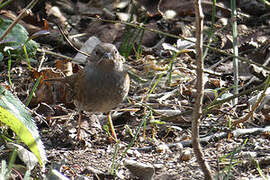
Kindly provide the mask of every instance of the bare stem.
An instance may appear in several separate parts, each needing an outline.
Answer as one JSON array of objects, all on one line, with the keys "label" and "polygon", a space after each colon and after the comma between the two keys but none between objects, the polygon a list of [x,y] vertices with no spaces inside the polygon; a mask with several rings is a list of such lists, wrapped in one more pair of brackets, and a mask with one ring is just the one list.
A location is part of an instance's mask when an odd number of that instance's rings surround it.
[{"label": "bare stem", "polygon": [[196,82],[197,96],[195,102],[193,114],[192,127],[192,144],[194,152],[194,153],[201,168],[205,176],[205,179],[213,179],[210,168],[208,164],[205,159],[200,143],[199,136],[199,131],[200,121],[202,114],[202,102],[204,94],[204,90],[203,77],[204,73],[203,71],[204,67],[203,52],[203,36],[202,32],[203,26],[203,22],[204,16],[202,10],[201,4],[201,0],[194,0],[195,7],[196,21],[196,56],[197,70],[196,68],[197,76],[197,84]]}]

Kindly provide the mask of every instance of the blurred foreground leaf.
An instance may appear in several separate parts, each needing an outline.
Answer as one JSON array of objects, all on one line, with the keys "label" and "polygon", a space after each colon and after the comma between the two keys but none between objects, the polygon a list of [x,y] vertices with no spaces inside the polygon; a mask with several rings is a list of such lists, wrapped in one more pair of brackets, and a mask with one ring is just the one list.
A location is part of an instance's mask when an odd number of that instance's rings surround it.
[{"label": "blurred foreground leaf", "polygon": [[30,150],[34,153],[38,160],[40,165],[44,166],[46,160],[46,156],[44,146],[40,138],[36,125],[31,116],[31,115],[23,103],[10,92],[6,90],[3,86],[0,86],[0,121],[11,128],[22,141],[23,142],[28,146]]}]

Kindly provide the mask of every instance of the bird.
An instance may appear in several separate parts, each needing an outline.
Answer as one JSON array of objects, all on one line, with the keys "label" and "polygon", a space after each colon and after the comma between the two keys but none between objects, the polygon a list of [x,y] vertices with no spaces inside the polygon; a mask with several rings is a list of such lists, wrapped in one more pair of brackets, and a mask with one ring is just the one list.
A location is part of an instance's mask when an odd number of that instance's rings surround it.
[{"label": "bird", "polygon": [[76,73],[62,78],[50,79],[45,80],[48,81],[59,81],[67,85],[71,91],[71,97],[79,113],[78,123],[77,138],[79,140],[81,140],[80,134],[81,124],[81,115],[82,111],[86,111],[96,113],[108,113],[108,118],[113,137],[116,142],[117,138],[111,118],[111,111],[115,108],[124,100],[127,95],[129,91],[130,83],[130,79],[128,73],[124,67],[123,62],[124,58],[120,54],[117,49],[113,44],[101,42],[94,48],[89,57],[87,57],[87,63],[83,69]]}]

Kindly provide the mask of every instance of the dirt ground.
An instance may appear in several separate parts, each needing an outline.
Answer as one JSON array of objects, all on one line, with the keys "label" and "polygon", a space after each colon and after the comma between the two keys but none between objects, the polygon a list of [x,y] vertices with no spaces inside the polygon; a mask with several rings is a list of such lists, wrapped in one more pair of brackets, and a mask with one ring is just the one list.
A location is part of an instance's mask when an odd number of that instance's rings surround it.
[{"label": "dirt ground", "polygon": [[[54,179],[51,170],[55,169],[70,179],[153,179],[161,180],[186,179],[203,179],[204,176],[197,162],[192,149],[191,140],[191,130],[192,112],[196,95],[196,65],[194,44],[186,42],[191,46],[182,49],[175,44],[183,45],[183,41],[157,32],[144,31],[131,27],[119,22],[133,14],[133,23],[144,23],[147,29],[154,29],[171,34],[188,38],[194,38],[196,29],[193,5],[182,0],[178,1],[161,1],[160,10],[164,12],[172,8],[176,15],[171,19],[167,14],[160,14],[157,9],[157,4],[151,1],[136,1],[133,5],[127,1],[63,1],[43,1],[37,4],[33,11],[33,16],[23,19],[23,26],[31,33],[44,26],[38,19],[43,18],[47,21],[50,34],[36,39],[41,47],[57,54],[37,52],[38,61],[33,63],[34,72],[29,72],[26,62],[12,64],[11,76],[14,86],[13,91],[24,103],[37,78],[33,74],[40,71],[48,79],[52,73],[62,76],[68,65],[72,67],[71,72],[75,73],[85,65],[76,63],[69,64],[65,58],[61,58],[58,54],[73,57],[78,53],[63,38],[56,24],[67,31],[67,35],[74,43],[78,42],[82,44],[92,36],[98,37],[101,41],[115,44],[126,60],[125,64],[130,73],[131,85],[128,97],[113,112],[113,120],[119,142],[115,143],[110,134],[106,113],[99,113],[83,112],[82,117],[81,141],[77,141],[78,113],[74,104],[61,99],[59,94],[42,88],[42,81],[30,105],[32,113],[40,132],[41,139],[45,146],[48,160],[45,171],[48,179]],[[229,101],[219,105],[206,113],[201,120],[200,133],[201,143],[205,158],[208,163],[215,178],[220,179],[269,179],[270,164],[269,117],[269,92],[264,101],[248,120],[235,126],[232,122],[241,119],[247,115],[255,101],[251,101],[259,92],[260,85],[264,83],[269,74],[267,69],[239,61],[239,82],[241,95],[236,106]],[[269,6],[258,1],[243,1],[237,2],[237,14],[239,56],[247,58],[268,68],[269,50]],[[205,61],[205,83],[204,110],[217,101],[232,95],[233,79],[233,58],[209,48]],[[210,46],[232,55],[233,50],[230,6],[227,1],[218,1],[216,19],[213,25],[214,32]],[[211,24],[211,1],[203,1],[203,7],[205,16],[204,27],[204,43],[208,43]],[[8,63],[1,63],[0,84],[8,84]],[[15,13],[26,4],[17,2],[9,7]],[[98,18],[110,20],[117,20],[118,24],[93,20],[93,18]],[[46,59],[39,70],[40,60],[42,56]],[[60,9],[60,14],[56,13],[55,8]],[[245,92],[252,88],[256,88],[251,92]],[[60,101],[55,102],[55,98]]]}]

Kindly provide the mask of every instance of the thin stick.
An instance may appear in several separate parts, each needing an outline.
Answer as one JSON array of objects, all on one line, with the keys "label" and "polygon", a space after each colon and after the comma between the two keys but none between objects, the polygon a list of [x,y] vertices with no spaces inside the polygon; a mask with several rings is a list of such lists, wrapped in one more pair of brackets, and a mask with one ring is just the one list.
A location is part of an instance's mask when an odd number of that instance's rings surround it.
[{"label": "thin stick", "polygon": [[[233,59],[234,78],[234,94],[238,94],[239,92],[238,84],[239,78],[238,57],[237,59],[238,54],[238,50],[237,35],[237,24],[236,17],[237,19],[236,12],[236,2],[235,0],[231,0],[232,18],[232,22],[233,40],[233,53],[235,57]],[[233,101],[233,106],[237,104],[238,102],[238,98],[235,98]]]},{"label": "thin stick", "polygon": [[58,28],[65,39],[69,44],[71,47],[72,47],[78,52],[88,57],[91,56],[85,52],[84,52],[80,50],[71,42],[62,29],[58,24],[57,26]]},{"label": "thin stick", "polygon": [[[189,39],[182,36],[180,36],[168,33],[154,29],[147,28],[143,25],[135,24],[122,21],[107,20],[99,18],[87,17],[90,19],[97,21],[99,21],[111,23],[119,23],[124,24],[130,26],[134,28],[142,29],[159,34],[169,37],[171,37],[177,39],[182,39],[191,42],[195,43],[195,42]],[[270,71],[270,68],[258,63],[254,62],[253,61],[246,58],[240,56],[236,56],[232,54],[228,53],[227,52],[214,47],[212,47],[208,45],[203,45],[203,47],[208,48],[213,51],[217,53],[232,57],[234,58],[234,57],[238,58],[238,60],[245,62],[249,64],[253,64],[264,69],[268,71]]]},{"label": "thin stick", "polygon": [[199,164],[204,174],[206,180],[207,179],[212,180],[213,178],[211,172],[211,170],[208,164],[205,159],[200,143],[199,132],[200,121],[202,114],[202,102],[204,94],[204,87],[203,78],[204,74],[203,69],[204,69],[203,50],[203,35],[202,31],[203,27],[203,22],[204,16],[202,10],[201,4],[201,0],[194,0],[196,19],[196,56],[197,70],[196,68],[197,76],[196,88],[197,90],[197,96],[195,102],[194,110],[192,116],[193,117],[192,124],[192,145],[197,161]]},{"label": "thin stick", "polygon": [[0,42],[3,41],[3,40],[12,29],[25,15],[27,15],[28,12],[29,14],[29,10],[40,0],[32,0],[28,6],[22,10],[22,11],[19,15],[9,26],[5,31],[0,38]]}]

